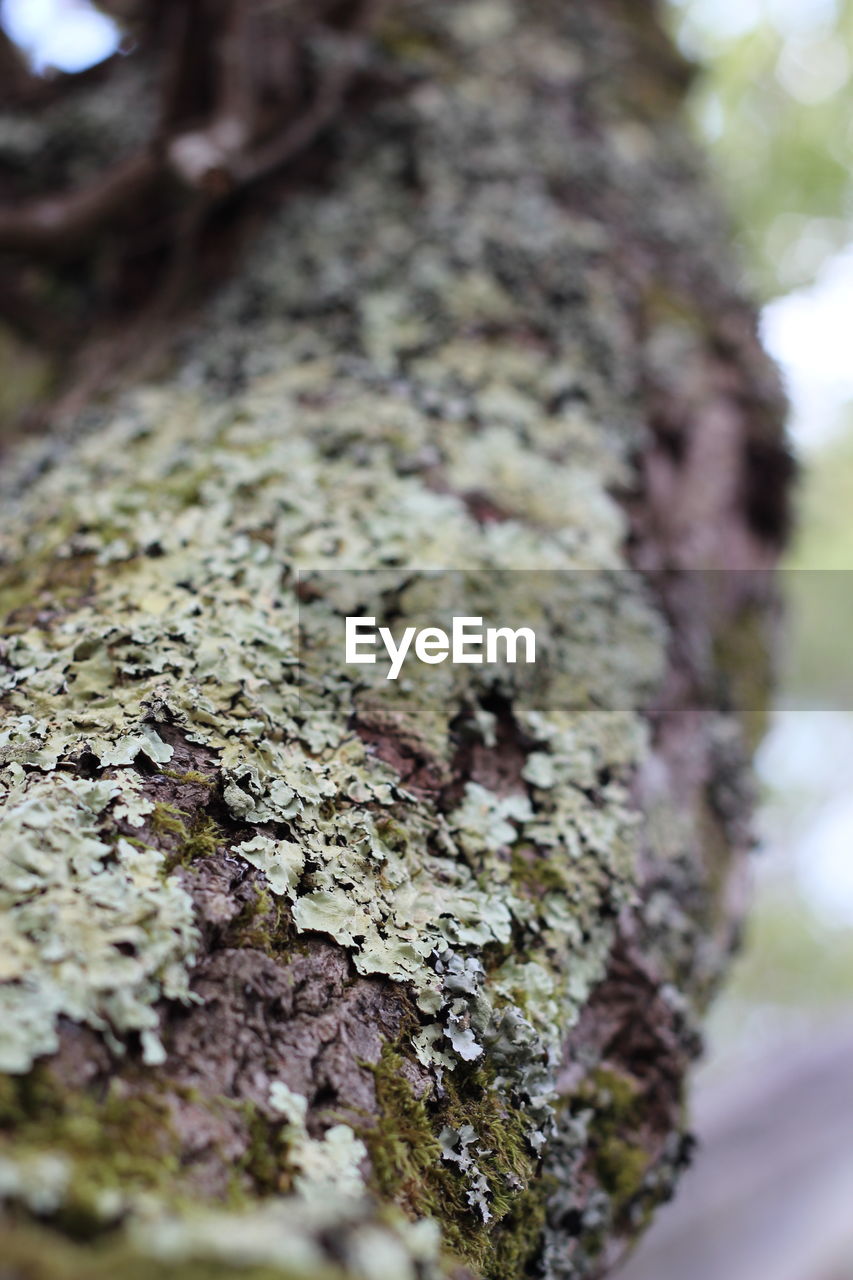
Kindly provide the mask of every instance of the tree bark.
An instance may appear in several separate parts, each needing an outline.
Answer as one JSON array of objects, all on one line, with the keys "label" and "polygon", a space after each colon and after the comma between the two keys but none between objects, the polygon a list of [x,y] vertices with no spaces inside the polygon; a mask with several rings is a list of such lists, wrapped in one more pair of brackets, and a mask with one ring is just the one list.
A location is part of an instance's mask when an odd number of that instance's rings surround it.
[{"label": "tree bark", "polygon": [[[689,1151],[682,1092],[702,1016],[736,938],[749,833],[749,748],[767,691],[773,567],[785,529],[787,475],[779,394],[728,253],[728,232],[681,118],[687,73],[650,4],[616,0],[431,0],[388,7],[374,40],[411,87],[340,122],[324,142],[323,180],[282,194],[234,278],[182,337],[163,376],[89,412],[72,433],[19,446],[4,475],[0,896],[0,1189],[4,1277],[433,1277],[584,1277],[605,1274],[674,1186]],[[362,603],[353,570],[382,570],[387,612],[398,627],[422,614],[413,569],[464,569],[485,615],[521,598],[550,620],[552,667],[540,685],[448,664],[394,698],[342,667],[334,618]],[[705,615],[699,570],[726,570],[723,603]],[[712,680],[735,710],[703,711],[698,691]]]}]

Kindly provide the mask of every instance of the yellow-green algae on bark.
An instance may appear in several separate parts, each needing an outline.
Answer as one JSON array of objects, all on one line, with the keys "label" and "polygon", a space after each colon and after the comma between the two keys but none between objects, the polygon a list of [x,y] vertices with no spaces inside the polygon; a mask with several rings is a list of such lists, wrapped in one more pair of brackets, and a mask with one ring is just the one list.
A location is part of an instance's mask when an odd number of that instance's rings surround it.
[{"label": "yellow-green algae on bark", "polygon": [[[311,1119],[313,1102],[282,1073],[258,1066],[250,1084],[273,1171],[241,1178],[237,1201],[180,1202],[181,1167],[159,1189],[119,1170],[113,1189],[88,1199],[87,1240],[64,1249],[58,1233],[81,1158],[63,1129],[49,1145],[25,1117],[0,1128],[0,1194],[23,1275],[195,1275],[198,1266],[379,1279],[452,1273],[460,1259],[481,1274],[515,1276],[534,1264],[558,1278],[592,1273],[606,1224],[673,1174],[677,1141],[648,1175],[612,1170],[628,1119],[612,1120],[606,1090],[556,1100],[564,1043],[606,973],[618,916],[636,905],[641,835],[629,788],[651,753],[643,706],[662,677],[667,631],[625,560],[626,520],[612,493],[634,483],[633,454],[644,442],[637,348],[603,196],[640,202],[660,180],[668,198],[637,214],[636,238],[671,239],[701,258],[705,225],[679,218],[679,198],[692,213],[700,187],[678,130],[657,136],[621,87],[592,111],[597,136],[572,117],[572,104],[622,67],[628,29],[587,7],[468,0],[454,6],[402,6],[382,34],[386,52],[424,77],[405,101],[382,105],[342,131],[330,189],[289,196],[166,380],[131,393],[48,457],[23,452],[11,480],[30,479],[4,516],[0,760],[0,1071],[25,1077],[75,1023],[105,1039],[120,1077],[123,1054],[153,1098],[170,1061],[162,1029],[176,1003],[201,1000],[192,983],[211,930],[197,918],[193,856],[170,858],[158,837],[151,778],[169,776],[177,741],[203,754],[219,856],[262,875],[277,906],[274,963],[320,936],[343,949],[356,976],[385,982],[404,1011],[396,1041],[373,1058],[375,1113]],[[548,598],[520,595],[550,636],[547,678],[445,665],[392,698],[341,665],[339,615],[360,598],[358,584],[324,572],[381,570],[398,623],[428,621],[415,570],[456,569],[488,616],[506,611],[511,571],[549,571]],[[702,897],[692,814],[680,813],[671,861]],[[582,1212],[568,1201],[588,1151],[597,1152],[596,1191]],[[659,997],[692,1036],[690,978]],[[572,1211],[586,1251],[566,1250],[556,1226]],[[516,742],[510,768],[500,754],[507,721]],[[587,189],[577,211],[565,197],[568,179]],[[402,776],[400,758],[416,759],[421,779]],[[669,926],[667,889],[654,905]],[[460,765],[460,742],[477,765]]]}]

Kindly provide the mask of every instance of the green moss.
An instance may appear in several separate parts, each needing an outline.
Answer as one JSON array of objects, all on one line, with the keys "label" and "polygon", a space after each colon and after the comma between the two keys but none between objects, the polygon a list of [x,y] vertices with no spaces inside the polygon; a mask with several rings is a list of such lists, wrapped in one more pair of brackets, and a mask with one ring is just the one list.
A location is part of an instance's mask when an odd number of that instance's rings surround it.
[{"label": "green moss", "polygon": [[149,1094],[125,1096],[116,1082],[100,1100],[81,1090],[62,1090],[46,1066],[38,1065],[28,1075],[0,1078],[0,1155],[19,1160],[45,1152],[68,1158],[72,1171],[67,1192],[55,1217],[56,1224],[74,1238],[86,1239],[105,1230],[100,1206],[104,1192],[121,1191],[123,1195],[144,1191],[167,1192],[171,1200],[180,1199],[180,1164],[172,1149],[174,1139],[169,1108],[163,1099]]},{"label": "green moss", "polygon": [[61,1112],[62,1095],[49,1072],[42,1065],[36,1065],[29,1073],[19,1076],[0,1075],[0,1132],[10,1130],[41,1117],[48,1118]]},{"label": "green moss", "polygon": [[638,1111],[639,1087],[636,1081],[631,1077],[606,1067],[599,1067],[591,1075],[587,1090],[592,1092],[599,1102],[603,1104],[602,1111],[612,1123],[630,1123],[636,1119]]},{"label": "green moss", "polygon": [[240,945],[262,951],[269,955],[280,954],[285,948],[290,955],[294,952],[292,930],[283,927],[285,920],[285,912],[268,891],[262,891],[247,902],[233,924],[233,932],[240,941]]},{"label": "green moss", "polygon": [[[375,1188],[383,1197],[399,1204],[412,1219],[427,1215],[440,1222],[447,1249],[488,1280],[515,1280],[538,1246],[545,1217],[545,1189],[541,1180],[534,1185],[539,1165],[527,1142],[527,1126],[522,1112],[491,1087],[486,1071],[462,1067],[445,1077],[441,1099],[430,1101],[416,1097],[402,1070],[403,1061],[397,1049],[387,1047],[373,1070],[381,1119],[376,1127],[361,1131],[371,1158]],[[475,1159],[489,1186],[489,1222],[484,1222],[469,1198],[470,1183],[463,1173],[445,1160],[438,1136],[446,1126],[457,1130],[468,1124],[477,1132]]]},{"label": "green moss", "polygon": [[188,816],[185,812],[172,805],[161,803],[156,803],[152,811],[149,820],[153,831],[158,835],[170,835],[175,836],[184,841],[189,838],[189,831],[185,821]]},{"label": "green moss", "polygon": [[520,843],[513,848],[511,858],[511,875],[513,886],[526,897],[536,900],[540,899],[549,892],[565,892],[568,886],[568,878],[565,867],[558,861],[550,858],[530,844]]},{"label": "green moss", "polygon": [[159,803],[154,806],[149,819],[153,832],[158,836],[172,838],[167,842],[172,846],[164,863],[164,873],[168,874],[178,866],[187,866],[196,860],[213,855],[225,840],[225,834],[217,823],[206,814],[200,814],[194,820],[186,811],[169,804]]},{"label": "green moss", "polygon": [[437,1192],[456,1192],[450,1172],[441,1162],[441,1150],[434,1124],[423,1099],[416,1098],[409,1083],[400,1070],[402,1059],[392,1048],[384,1048],[380,1062],[373,1067],[377,1100],[381,1118],[377,1128],[365,1128],[361,1135],[368,1146],[376,1188],[381,1195],[395,1201],[413,1217],[435,1207]]},{"label": "green moss", "polygon": [[194,770],[189,770],[182,772],[174,771],[161,768],[159,772],[164,776],[184,785],[195,784],[211,787],[215,785],[216,781],[215,777],[211,775],[207,775]]},{"label": "green moss", "polygon": [[206,815],[202,815],[195,821],[180,850],[180,862],[185,865],[197,859],[210,856],[216,852],[225,838],[225,834],[216,822]]},{"label": "green moss", "polygon": [[251,1101],[239,1105],[247,1126],[249,1138],[247,1151],[240,1163],[240,1168],[251,1180],[258,1194],[271,1194],[291,1190],[292,1176],[288,1170],[283,1151],[280,1123],[272,1124]]},{"label": "green moss", "polygon": [[768,630],[770,623],[764,610],[755,606],[743,610],[736,620],[730,623],[724,632],[716,637],[714,648],[714,668],[725,682],[724,697],[741,718],[745,731],[746,747],[751,752],[755,750],[766,733],[774,675],[767,658],[770,641]]},{"label": "green moss", "polygon": [[613,1221],[618,1221],[628,1207],[642,1192],[644,1179],[650,1164],[649,1155],[636,1136],[643,1119],[643,1101],[638,1084],[631,1076],[602,1066],[592,1073],[579,1092],[578,1097],[583,1104],[592,1106],[595,1113],[590,1125],[590,1143],[591,1161],[600,1185],[611,1196]]},{"label": "green moss", "polygon": [[617,1212],[640,1193],[649,1164],[648,1154],[642,1146],[633,1145],[614,1136],[608,1136],[600,1142],[595,1153],[595,1167],[602,1186],[613,1198]]}]

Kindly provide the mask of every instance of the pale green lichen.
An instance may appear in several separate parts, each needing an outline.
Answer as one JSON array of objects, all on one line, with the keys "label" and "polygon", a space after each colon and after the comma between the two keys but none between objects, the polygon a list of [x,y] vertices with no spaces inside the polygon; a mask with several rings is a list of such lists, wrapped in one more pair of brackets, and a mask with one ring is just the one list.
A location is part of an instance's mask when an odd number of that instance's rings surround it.
[{"label": "pale green lichen", "polygon": [[[95,557],[88,593],[55,620],[8,628],[2,684],[11,714],[4,757],[44,799],[64,792],[58,767],[87,754],[133,789],[138,760],[167,766],[171,753],[157,727],[167,724],[218,757],[224,804],[236,824],[286,828],[287,836],[262,833],[231,845],[289,903],[295,928],[329,936],[350,952],[357,971],[410,985],[425,1019],[411,1042],[422,1062],[439,1072],[487,1058],[501,1087],[524,1113],[532,1151],[544,1144],[561,1039],[604,969],[614,915],[631,894],[634,820],[625,784],[646,746],[636,706],[660,670],[662,633],[633,578],[570,571],[618,565],[622,523],[604,488],[613,472],[609,459],[577,486],[574,465],[549,456],[559,429],[544,407],[523,415],[528,448],[548,456],[549,484],[573,496],[539,529],[518,518],[481,524],[459,496],[436,492],[401,463],[431,442],[463,483],[523,511],[540,496],[543,468],[517,465],[502,481],[495,454],[541,370],[539,357],[493,369],[487,394],[461,363],[456,390],[484,421],[483,451],[472,450],[467,422],[429,416],[417,405],[432,376],[411,396],[334,371],[334,398],[311,407],[333,374],[328,356],[298,361],[284,345],[244,396],[217,407],[198,393],[151,389],[133,398],[120,416],[39,481],[7,543],[6,558],[38,560],[47,537],[38,512],[58,508],[69,531],[55,550],[62,558]],[[469,567],[458,588],[485,617],[498,617],[511,603],[549,639],[546,683],[519,671],[502,674],[497,688],[535,748],[514,790],[504,795],[472,780],[450,814],[416,795],[351,732],[353,713],[398,733],[398,710],[342,668],[338,632],[343,586],[312,573],[313,598],[296,600],[296,570],[340,570],[342,564],[390,575],[401,612],[414,623],[428,618],[436,595],[411,577],[410,565]],[[149,1059],[157,1058],[155,1003],[160,996],[185,997],[194,944],[186,899],[177,881],[157,882],[157,904],[143,937],[134,915],[140,873],[158,875],[157,854],[103,843],[97,813],[85,830],[115,861],[103,870],[122,884],[118,933],[131,931],[140,951],[109,970],[139,973],[133,999],[106,991],[90,942],[77,989],[52,985],[50,958],[28,941],[27,969],[42,995],[38,1026],[20,1022],[9,1067],[19,1070],[56,1045],[55,1022],[60,1013],[115,1033],[144,1030]],[[482,704],[495,688],[478,670],[443,667],[407,689],[413,747],[446,772],[450,768],[451,721],[466,715],[474,732],[495,735]],[[546,895],[531,894],[513,872],[513,849],[526,843],[558,871]],[[465,1134],[479,1212],[493,1213],[499,1187],[488,1183],[480,1138]],[[519,969],[464,968],[485,950],[508,948],[515,932],[524,937],[525,961]],[[45,874],[37,887],[46,912],[58,908],[61,889]],[[454,367],[453,343],[435,350],[440,369]],[[594,711],[618,689],[625,711]],[[535,567],[551,578],[495,573]],[[17,915],[6,931],[27,938]]]},{"label": "pale green lichen", "polygon": [[301,845],[295,841],[274,840],[261,834],[232,847],[232,851],[263,872],[273,893],[293,899],[304,867],[305,853]]},{"label": "pale green lichen", "polygon": [[37,1056],[57,1050],[56,1024],[60,1015],[96,1027],[118,1051],[127,1032],[140,1032],[145,1060],[153,1064],[164,1059],[153,1006],[160,997],[188,999],[188,973],[197,939],[190,899],[176,881],[162,878],[163,858],[156,850],[136,847],[124,839],[105,840],[102,830],[106,811],[111,808],[129,819],[140,818],[147,807],[130,781],[86,781],[61,775],[24,774],[19,765],[11,767],[0,813],[0,1072],[25,1072]]},{"label": "pale green lichen", "polygon": [[488,1223],[492,1217],[488,1202],[488,1197],[491,1190],[488,1180],[478,1166],[470,1148],[476,1149],[482,1142],[482,1137],[471,1124],[461,1126],[458,1130],[446,1125],[440,1132],[439,1137],[443,1160],[456,1165],[465,1177],[468,1203],[479,1212],[484,1223]]},{"label": "pale green lichen", "polygon": [[130,1224],[129,1239],[140,1254],[160,1261],[185,1262],[194,1259],[219,1260],[240,1268],[261,1264],[280,1268],[295,1275],[324,1277],[332,1260],[341,1266],[340,1272],[357,1280],[436,1280],[446,1273],[441,1260],[439,1235],[434,1223],[426,1221],[410,1223],[400,1214],[377,1215],[373,1206],[327,1189],[326,1195],[307,1202],[296,1198],[273,1198],[262,1205],[242,1213],[204,1212],[178,1218],[164,1214],[141,1216]]},{"label": "pale green lichen", "polygon": [[[544,563],[569,570],[595,562],[588,536],[605,495],[567,509],[558,531],[535,531],[514,520],[480,526],[459,498],[434,493],[417,478],[397,473],[387,434],[409,449],[428,433],[423,415],[390,390],[381,399],[351,383],[336,404],[316,415],[297,404],[311,366],[285,364],[225,412],[194,398],[148,390],[94,442],[82,441],[71,462],[41,480],[28,513],[48,503],[65,509],[71,531],[60,552],[97,556],[92,595],[46,628],[9,629],[3,680],[12,716],[5,749],[12,770],[39,770],[27,782],[48,797],[64,784],[52,769],[87,753],[133,789],[140,756],[156,767],[171,760],[158,726],[166,723],[219,758],[224,805],[241,826],[278,824],[288,835],[259,834],[231,845],[289,903],[296,930],[325,934],[350,951],[356,970],[410,985],[425,1017],[411,1047],[436,1072],[488,1059],[496,1081],[524,1112],[532,1151],[544,1145],[561,1039],[604,969],[614,914],[632,893],[634,820],[625,783],[645,748],[642,721],[631,708],[654,681],[661,658],[660,630],[632,578],[568,572],[544,582],[525,572],[508,581],[494,567]],[[295,568],[340,567],[341,559],[362,569],[401,562],[390,574],[403,613],[415,622],[428,615],[436,595],[411,579],[410,563],[469,565],[459,590],[475,592],[477,610],[494,617],[511,601],[549,635],[548,680],[542,685],[505,672],[498,687],[530,742],[532,762],[509,795],[470,780],[458,806],[445,815],[416,795],[351,732],[353,712],[398,733],[395,711],[340,666],[337,583],[313,574],[314,598],[296,602]],[[162,995],[185,997],[193,947],[189,917],[169,918],[169,903],[189,912],[177,881],[158,882],[158,906],[136,955],[118,958],[144,972],[134,999],[115,1009],[96,966],[79,976],[86,1003],[64,991],[42,1002],[39,1027],[19,1023],[13,1067],[19,1070],[55,1046],[55,1020],[61,1012],[112,1032],[144,1030],[149,1059],[157,1056],[155,1001]],[[417,731],[408,741],[447,771],[451,720],[466,713],[475,733],[491,725],[473,712],[492,689],[477,669],[443,668],[404,690]],[[513,872],[513,849],[527,844],[555,873],[545,894],[531,894]],[[477,969],[483,949],[505,949],[520,930],[526,959],[519,969]],[[378,433],[355,471],[345,453],[353,413]],[[204,458],[193,501],[167,488],[168,477],[192,470],[195,455]],[[52,992],[48,958],[29,947],[30,978]],[[440,443],[450,458],[463,444],[466,428],[443,422]],[[32,515],[14,541],[33,556],[43,535]],[[625,711],[571,710],[613,695],[619,687]],[[472,1173],[478,1204],[489,1213],[498,1190]],[[40,882],[45,912],[56,908],[58,890],[47,877]],[[482,1143],[473,1135],[464,1156],[483,1170]],[[131,845],[118,844],[116,875],[127,875]],[[161,872],[155,853],[132,850],[152,876]],[[482,474],[467,477],[485,488],[495,482],[487,453]],[[121,907],[125,929],[133,922],[134,883]],[[515,476],[513,502],[540,479]],[[566,530],[585,529],[583,556]],[[149,503],[156,492],[159,515],[153,522]]]},{"label": "pale green lichen", "polygon": [[12,1160],[0,1155],[0,1205],[7,1201],[14,1201],[24,1205],[33,1213],[40,1216],[49,1216],[57,1211],[64,1203],[73,1174],[73,1165],[64,1156],[48,1152],[32,1154]]},{"label": "pale green lichen", "polygon": [[[567,214],[561,193],[567,155],[562,94],[581,51],[520,5],[486,2],[448,8],[447,75],[405,107],[418,138],[419,191],[400,178],[400,130],[374,124],[341,145],[342,173],[330,193],[289,198],[233,288],[222,294],[172,382],[139,390],[48,467],[6,519],[0,601],[8,608],[0,680],[6,719],[0,753],[6,829],[1,854],[0,1067],[19,1072],[56,1047],[60,1016],[98,1028],[116,1049],[128,1032],[142,1033],[149,1062],[158,1060],[157,1002],[187,997],[196,940],[188,894],[158,853],[119,837],[120,823],[139,829],[153,813],[140,776],[172,762],[171,733],[204,750],[225,825],[220,846],[262,874],[298,933],[316,932],[346,948],[358,973],[403,983],[421,1023],[406,1029],[403,1046],[455,1108],[438,1119],[399,1095],[391,1157],[377,1135],[306,1137],[299,1105],[278,1090],[293,1172],[354,1170],[363,1140],[388,1194],[454,1222],[454,1247],[465,1253],[464,1212],[497,1231],[551,1132],[561,1044],[605,970],[615,918],[635,893],[637,827],[628,785],[649,749],[641,707],[661,674],[666,636],[638,578],[624,570],[625,519],[611,492],[631,479],[636,369],[619,358],[626,319],[603,271],[605,229]],[[356,570],[381,572],[399,621],[429,624],[437,594],[414,570],[451,568],[463,573],[445,602],[502,622],[510,608],[544,637],[542,674],[440,667],[389,696],[341,666],[339,620],[364,589]],[[356,1212],[335,1202],[306,1209],[304,1193],[242,1215],[133,1217],[133,1238],[174,1258],[208,1256],[318,1266],[316,1223]],[[356,1217],[348,1238],[354,1274],[430,1274],[408,1237]],[[460,738],[500,757],[501,715],[510,715],[527,758],[470,778],[455,757]],[[411,1158],[413,1131],[461,1197],[448,1216],[440,1193],[452,1186]],[[433,780],[423,788],[395,767],[395,745]],[[543,93],[532,93],[505,70],[514,57]],[[510,1260],[518,1273],[533,1246],[526,1234]],[[478,1236],[476,1266],[488,1262],[491,1243]],[[446,804],[437,796],[449,781],[460,785]],[[565,1143],[588,1141],[578,1121]],[[97,783],[64,775],[101,770]],[[498,1139],[512,1130],[511,1159]]]},{"label": "pale green lichen", "polygon": [[365,1194],[365,1182],[360,1168],[367,1155],[367,1148],[347,1124],[332,1125],[319,1140],[309,1136],[305,1125],[308,1103],[304,1096],[294,1092],[283,1081],[274,1081],[270,1088],[270,1103],[274,1110],[284,1116],[288,1122],[283,1135],[288,1144],[288,1162],[298,1171],[294,1188],[306,1201],[321,1202],[330,1195],[358,1197]]}]

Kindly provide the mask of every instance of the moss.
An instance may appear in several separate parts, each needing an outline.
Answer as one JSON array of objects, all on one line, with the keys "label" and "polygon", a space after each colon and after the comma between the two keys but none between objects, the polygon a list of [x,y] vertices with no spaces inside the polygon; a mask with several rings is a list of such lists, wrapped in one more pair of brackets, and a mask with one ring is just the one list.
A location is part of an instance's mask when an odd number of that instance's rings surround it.
[{"label": "moss", "polygon": [[600,1067],[591,1073],[590,1081],[582,1092],[592,1094],[603,1106],[603,1111],[613,1123],[630,1123],[638,1117],[639,1086],[633,1078],[625,1074],[606,1067]]},{"label": "moss", "polygon": [[153,832],[159,837],[169,837],[166,843],[170,846],[164,865],[164,874],[168,874],[178,866],[187,866],[199,859],[212,856],[222,845],[227,837],[217,822],[208,815],[201,813],[194,818],[185,811],[173,805],[158,802],[151,812],[149,821]]},{"label": "moss", "polygon": [[159,769],[161,774],[183,785],[197,784],[212,787],[216,784],[216,779],[214,776],[205,774],[195,770],[189,770],[181,772],[164,769]]},{"label": "moss", "polygon": [[614,1221],[621,1220],[630,1204],[642,1193],[644,1180],[650,1165],[650,1155],[636,1137],[643,1123],[643,1101],[638,1083],[628,1075],[606,1067],[601,1067],[592,1073],[579,1092],[578,1099],[585,1106],[590,1106],[595,1110],[590,1125],[590,1157],[598,1182],[611,1198],[611,1211]]},{"label": "moss", "polygon": [[433,1211],[442,1192],[457,1194],[451,1173],[441,1162],[441,1150],[434,1123],[423,1099],[417,1098],[401,1070],[402,1060],[395,1050],[387,1046],[373,1069],[380,1119],[377,1127],[365,1127],[361,1135],[367,1144],[376,1188],[382,1196],[392,1199],[414,1218],[420,1213]]},{"label": "moss", "polygon": [[277,955],[285,951],[292,956],[294,938],[292,929],[288,928],[285,911],[268,891],[263,891],[247,901],[231,927],[231,932],[241,945],[262,951],[269,955]]},{"label": "moss", "polygon": [[546,853],[526,843],[519,843],[513,847],[511,858],[511,873],[513,885],[528,898],[540,901],[549,891],[565,892],[568,887],[568,878],[565,867],[557,860],[549,858]]},{"label": "moss", "polygon": [[173,1202],[181,1200],[181,1174],[168,1104],[159,1096],[141,1093],[125,1096],[121,1085],[113,1083],[102,1100],[80,1090],[62,1089],[45,1065],[37,1065],[29,1074],[20,1077],[0,1076],[0,1155],[19,1161],[43,1152],[64,1156],[71,1162],[72,1176],[54,1222],[72,1237],[85,1240],[106,1229],[101,1206],[104,1192],[120,1192],[123,1196],[152,1191],[166,1193]]},{"label": "moss", "polygon": [[641,1192],[644,1179],[649,1167],[649,1155],[642,1146],[635,1145],[611,1135],[600,1140],[595,1153],[595,1168],[602,1186],[613,1198],[615,1212],[617,1216],[628,1203]]},{"label": "moss", "polygon": [[[538,1161],[529,1148],[528,1127],[522,1112],[490,1085],[488,1072],[460,1067],[445,1077],[441,1097],[430,1101],[415,1096],[403,1070],[403,1060],[398,1050],[388,1046],[373,1069],[380,1119],[376,1127],[365,1127],[361,1133],[370,1154],[375,1189],[384,1197],[400,1205],[412,1219],[428,1214],[441,1224],[445,1243],[451,1252],[488,1280],[515,1280],[538,1246],[544,1221],[546,1187],[536,1180]],[[458,1130],[468,1124],[477,1132],[476,1161],[491,1190],[489,1201],[490,1220],[484,1222],[469,1198],[470,1185],[464,1173],[444,1160],[439,1134],[447,1127]]]},{"label": "moss", "polygon": [[193,824],[180,850],[180,862],[185,865],[197,859],[210,856],[216,852],[226,838],[221,828],[213,819],[206,815],[201,815]]},{"label": "moss", "polygon": [[60,1113],[63,1096],[48,1070],[39,1063],[29,1073],[19,1076],[0,1075],[0,1131],[13,1130],[19,1126],[41,1117],[48,1118]]},{"label": "moss", "polygon": [[280,1123],[271,1123],[252,1101],[239,1104],[239,1109],[245,1119],[249,1136],[248,1148],[240,1163],[240,1169],[250,1178],[257,1194],[271,1194],[288,1191],[292,1188],[293,1179],[285,1158]]},{"label": "moss", "polygon": [[154,832],[158,835],[168,835],[177,837],[183,842],[189,838],[189,831],[186,824],[187,814],[175,806],[163,803],[157,803],[152,810],[149,821]]}]

